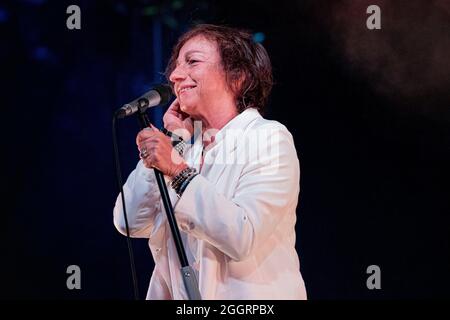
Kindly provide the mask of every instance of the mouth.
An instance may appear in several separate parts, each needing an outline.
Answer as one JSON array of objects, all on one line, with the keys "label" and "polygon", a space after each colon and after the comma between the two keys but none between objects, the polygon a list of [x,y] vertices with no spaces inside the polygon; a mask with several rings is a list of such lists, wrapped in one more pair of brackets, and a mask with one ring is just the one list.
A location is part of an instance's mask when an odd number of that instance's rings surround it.
[{"label": "mouth", "polygon": [[182,87],[182,88],[178,90],[178,94],[180,95],[191,90],[192,89],[196,87],[197,86],[186,86]]}]

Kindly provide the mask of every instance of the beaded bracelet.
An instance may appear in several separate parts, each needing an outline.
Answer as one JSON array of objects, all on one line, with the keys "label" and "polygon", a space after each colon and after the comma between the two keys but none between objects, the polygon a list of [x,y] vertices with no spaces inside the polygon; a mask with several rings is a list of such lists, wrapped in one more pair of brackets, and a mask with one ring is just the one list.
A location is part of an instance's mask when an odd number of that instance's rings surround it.
[{"label": "beaded bracelet", "polygon": [[176,151],[181,155],[179,156],[183,156],[185,148],[187,145],[185,141],[179,136],[170,131],[165,128],[164,127],[161,131],[172,139],[172,145]]},{"label": "beaded bracelet", "polygon": [[180,198],[182,193],[187,186],[187,185],[194,176],[198,174],[195,168],[191,168],[189,167],[184,169],[175,177],[173,179],[171,182],[171,186],[175,191],[178,195]]},{"label": "beaded bracelet", "polygon": [[181,196],[188,185],[194,177],[198,175],[199,174],[195,172],[194,174],[193,174],[189,177],[181,184],[178,192],[177,193],[180,198]]},{"label": "beaded bracelet", "polygon": [[178,189],[181,185],[188,177],[194,173],[196,173],[196,170],[193,168],[187,167],[177,174],[178,175],[174,177],[171,182],[171,186],[174,190],[178,190]]},{"label": "beaded bracelet", "polygon": [[173,189],[176,190],[178,190],[177,189],[181,183],[184,177],[190,172],[191,168],[188,167],[184,169],[173,178],[170,184]]},{"label": "beaded bracelet", "polygon": [[178,142],[174,147],[174,149],[181,155],[179,156],[183,156],[185,148],[186,148],[187,144],[182,140]]}]

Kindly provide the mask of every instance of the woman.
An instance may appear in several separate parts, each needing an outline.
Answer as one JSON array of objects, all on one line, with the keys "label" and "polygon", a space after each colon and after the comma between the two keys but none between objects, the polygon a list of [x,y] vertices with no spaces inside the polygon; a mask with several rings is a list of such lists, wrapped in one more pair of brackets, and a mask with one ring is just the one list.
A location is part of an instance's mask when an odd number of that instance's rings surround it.
[{"label": "woman", "polygon": [[[291,134],[281,123],[264,119],[261,114],[272,86],[271,64],[266,51],[260,44],[253,42],[250,33],[226,27],[210,25],[198,25],[182,36],[175,47],[166,72],[176,97],[163,118],[166,132],[177,132],[185,142],[173,148],[171,138],[155,128],[141,130],[136,139],[141,159],[124,186],[124,190],[131,236],[148,238],[155,265],[147,296],[148,299],[187,299],[180,271],[180,264],[163,208],[153,169],[157,168],[164,173],[189,262],[197,273],[202,299],[306,299],[306,292],[295,247],[296,208],[299,194],[299,163]],[[117,229],[125,235],[121,198],[119,195],[114,210],[114,222]],[[193,136],[193,144],[185,143]]]}]

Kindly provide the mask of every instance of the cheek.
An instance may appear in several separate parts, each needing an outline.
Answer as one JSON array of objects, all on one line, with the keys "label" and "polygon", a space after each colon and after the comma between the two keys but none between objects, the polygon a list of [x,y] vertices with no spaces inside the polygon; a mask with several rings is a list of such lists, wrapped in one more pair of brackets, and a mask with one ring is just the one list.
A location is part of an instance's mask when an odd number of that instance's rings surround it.
[{"label": "cheek", "polygon": [[223,71],[221,67],[216,67],[215,66],[214,71],[211,75],[211,83],[214,84],[215,88],[219,90],[223,90],[227,91],[228,85],[227,85],[225,72]]},{"label": "cheek", "polygon": [[224,75],[215,68],[212,68],[212,70],[203,76],[202,80],[200,84],[199,82],[200,88],[199,92],[206,94],[213,93],[222,92],[220,91],[226,90],[227,87]]}]

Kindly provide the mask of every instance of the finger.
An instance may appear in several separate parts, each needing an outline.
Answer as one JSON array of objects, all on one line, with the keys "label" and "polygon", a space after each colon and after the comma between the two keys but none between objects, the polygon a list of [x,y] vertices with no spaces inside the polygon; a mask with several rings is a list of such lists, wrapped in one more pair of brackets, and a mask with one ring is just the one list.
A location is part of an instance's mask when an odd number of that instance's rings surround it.
[{"label": "finger", "polygon": [[150,155],[144,159],[143,160],[145,166],[150,169],[152,168],[156,168],[156,164],[155,159],[153,155]]},{"label": "finger", "polygon": [[143,160],[144,161],[145,161],[147,157],[148,158],[150,154],[146,146],[144,145],[140,145],[138,149],[139,153],[139,158]]},{"label": "finger", "polygon": [[170,144],[170,138],[161,133],[161,136],[160,134],[151,136],[140,141],[139,142],[137,145],[139,146],[144,144],[148,147],[146,148],[150,148],[156,145],[167,142]]},{"label": "finger", "polygon": [[160,142],[166,141],[170,142],[170,138],[161,131],[156,127],[152,125],[153,134],[147,139],[151,139],[154,141],[162,141]]},{"label": "finger", "polygon": [[149,169],[153,168],[152,167],[151,163],[148,159],[150,158],[148,157],[145,159],[143,159],[144,166]]},{"label": "finger", "polygon": [[167,113],[171,114],[175,116],[179,119],[183,120],[184,116],[182,110],[181,112],[181,107],[179,102],[178,99],[175,99],[173,104],[171,105],[167,111]]},{"label": "finger", "polygon": [[158,144],[158,141],[152,138],[142,141],[138,146],[138,148],[140,151],[144,149],[142,148],[145,148],[149,154],[154,153]]},{"label": "finger", "polygon": [[176,98],[169,107],[168,110],[169,112],[173,112],[172,111],[178,112],[178,111],[180,107],[179,103],[178,98]]},{"label": "finger", "polygon": [[151,138],[155,135],[155,131],[150,128],[146,128],[142,130],[138,133],[138,134],[136,138],[136,144],[138,145],[143,141],[147,139]]},{"label": "finger", "polygon": [[138,146],[138,151],[141,152],[143,151],[141,150],[147,149],[145,150],[149,151],[149,149],[148,145],[144,142],[145,143],[140,143]]}]

